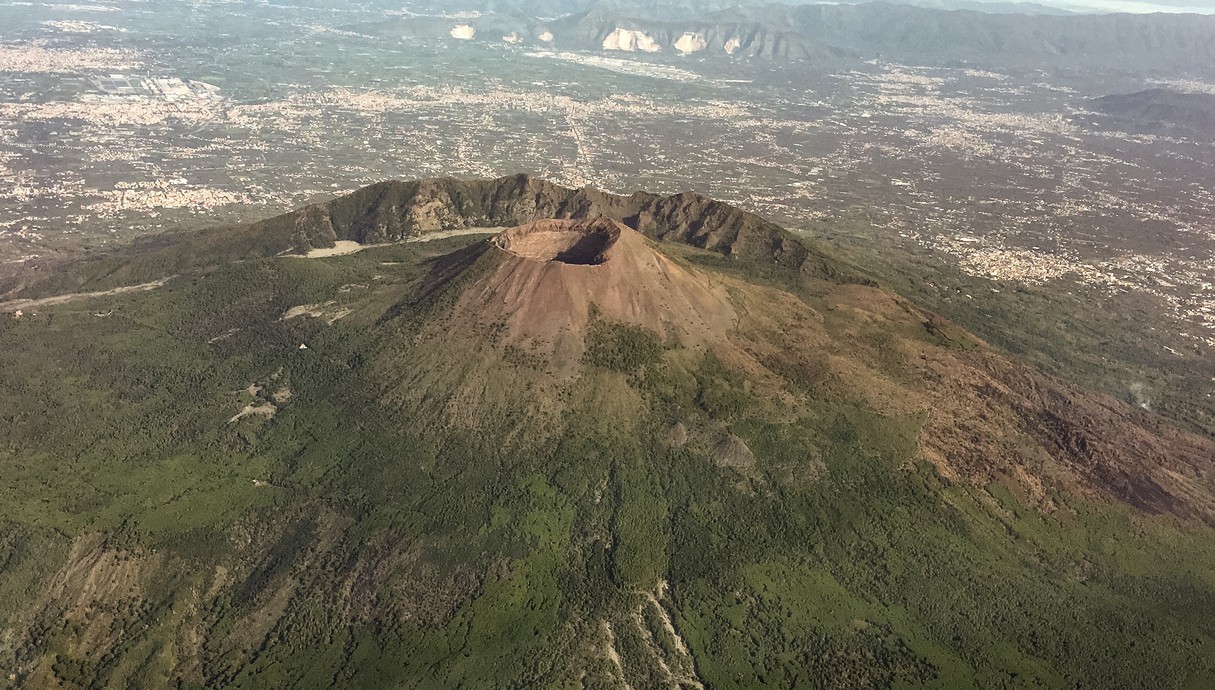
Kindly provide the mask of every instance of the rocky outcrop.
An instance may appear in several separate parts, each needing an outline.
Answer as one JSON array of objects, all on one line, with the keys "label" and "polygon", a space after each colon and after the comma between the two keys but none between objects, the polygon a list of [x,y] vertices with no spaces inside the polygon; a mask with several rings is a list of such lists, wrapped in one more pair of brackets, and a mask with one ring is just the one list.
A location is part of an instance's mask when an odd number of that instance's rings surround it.
[{"label": "rocky outcrop", "polygon": [[588,188],[570,189],[523,174],[494,180],[458,180],[450,178],[405,182],[392,181],[375,184],[346,196],[247,226],[253,234],[281,236],[287,227],[298,243],[296,251],[330,245],[338,239],[370,244],[397,241],[430,232],[470,227],[510,227],[544,219],[579,219],[601,217],[614,220],[657,240],[682,242],[742,259],[772,262],[791,268],[801,267],[812,256],[809,250],[779,226],[728,204],[689,192],[665,197],[641,192],[622,197]]},{"label": "rocky outcrop", "polygon": [[23,291],[8,293],[9,298],[30,297],[143,283],[210,265],[251,258],[333,247],[338,240],[375,244],[395,242],[431,232],[479,227],[511,227],[545,219],[610,219],[659,241],[684,243],[741,260],[776,264],[812,276],[847,282],[867,282],[834,259],[811,251],[788,231],[750,212],[691,192],[667,196],[638,192],[625,197],[588,188],[572,189],[522,174],[489,180],[436,179],[380,182],[327,202],[318,203],[259,222],[186,233],[169,233],[148,239],[116,256],[100,255],[72,264],[73,270],[45,274],[54,280],[30,280]]}]

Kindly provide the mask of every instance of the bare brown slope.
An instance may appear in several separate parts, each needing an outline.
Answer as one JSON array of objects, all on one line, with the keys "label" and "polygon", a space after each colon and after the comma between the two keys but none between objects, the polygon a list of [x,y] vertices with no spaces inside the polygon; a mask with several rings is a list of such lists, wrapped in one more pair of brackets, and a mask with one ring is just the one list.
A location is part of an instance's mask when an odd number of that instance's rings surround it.
[{"label": "bare brown slope", "polygon": [[501,323],[506,325],[503,342],[522,347],[545,358],[561,376],[577,373],[592,309],[597,309],[604,319],[646,327],[683,347],[692,347],[724,339],[737,318],[722,285],[714,285],[704,276],[688,271],[653,249],[641,234],[616,222],[603,218],[591,221],[552,220],[536,222],[505,231],[491,241],[496,266],[465,289],[456,309],[478,329]]},{"label": "bare brown slope", "polygon": [[918,419],[919,458],[932,462],[945,478],[980,487],[996,481],[1019,487],[1021,494],[1047,511],[1053,509],[1053,491],[1116,499],[1145,512],[1215,522],[1215,442],[1174,428],[1158,416],[1109,397],[1055,381],[1029,365],[995,351],[956,326],[887,291],[861,285],[825,285],[822,301],[809,304],[787,292],[740,282],[728,284],[741,320],[726,344],[717,346],[718,357],[752,381],[770,405],[769,416],[816,409],[827,401],[856,401],[892,421]]},{"label": "bare brown slope", "polygon": [[[993,482],[1014,486],[1029,502],[1053,511],[1057,495],[1074,494],[1120,501],[1145,512],[1215,522],[1215,442],[1174,429],[1157,416],[1113,399],[1061,383],[993,349],[966,331],[890,292],[869,286],[806,277],[803,296],[665,256],[667,247],[611,220],[546,220],[507,230],[488,242],[439,262],[423,292],[441,296],[442,310],[426,313],[406,360],[416,365],[399,373],[388,397],[412,419],[428,419],[441,426],[519,428],[512,413],[555,419],[591,376],[584,359],[593,303],[603,318],[650,329],[669,344],[667,367],[696,367],[700,359],[688,350],[710,352],[743,382],[753,404],[740,414],[767,422],[793,421],[834,409],[870,409],[894,429],[907,429],[917,453],[907,461],[929,461],[949,480],[982,488]],[[682,421],[686,434],[709,448],[728,434],[723,422],[692,411]],[[637,410],[648,405],[639,392],[620,390],[610,396]],[[862,448],[885,442],[880,434],[855,441]],[[561,435],[553,426],[543,433]]]}]

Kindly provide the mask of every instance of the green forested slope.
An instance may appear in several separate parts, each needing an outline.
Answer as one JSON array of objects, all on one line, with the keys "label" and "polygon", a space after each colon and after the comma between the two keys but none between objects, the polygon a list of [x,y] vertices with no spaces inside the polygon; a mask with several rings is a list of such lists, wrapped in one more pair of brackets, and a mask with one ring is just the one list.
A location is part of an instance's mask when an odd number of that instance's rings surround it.
[{"label": "green forested slope", "polygon": [[[1189,513],[1156,503],[1136,509],[1109,493],[1073,485],[1050,462],[1032,482],[1008,472],[947,474],[923,452],[928,415],[880,412],[845,381],[812,369],[847,359],[911,389],[922,384],[904,348],[930,348],[964,359],[977,341],[944,340],[932,330],[882,324],[824,282],[787,271],[748,269],[691,248],[667,248],[680,262],[728,281],[742,305],[759,303],[771,288],[790,289],[841,343],[779,356],[760,352],[759,325],[743,347],[769,366],[760,372],[723,353],[684,348],[632,325],[593,320],[582,373],[573,381],[554,380],[530,354],[455,330],[435,330],[486,258],[474,256],[454,280],[428,281],[443,257],[470,238],[381,247],[331,259],[261,258],[182,275],[156,291],[60,303],[0,323],[0,683],[18,687],[359,687],[1014,688],[1209,687],[1215,683],[1215,534],[1204,524],[1202,496],[1186,498]],[[282,317],[303,304],[322,316]]]}]

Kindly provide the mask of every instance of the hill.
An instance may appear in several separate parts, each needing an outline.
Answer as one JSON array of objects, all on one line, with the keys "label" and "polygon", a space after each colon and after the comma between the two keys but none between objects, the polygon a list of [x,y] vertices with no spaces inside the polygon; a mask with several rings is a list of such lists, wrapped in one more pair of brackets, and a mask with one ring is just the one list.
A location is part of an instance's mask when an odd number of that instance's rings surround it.
[{"label": "hill", "polygon": [[829,45],[847,45],[866,57],[927,64],[965,62],[1002,68],[1073,68],[1146,72],[1161,70],[1181,72],[1202,71],[1215,55],[1215,17],[1202,15],[1153,14],[1042,15],[998,14],[970,11],[947,11],[916,7],[870,3],[855,5],[812,5],[793,9],[795,29]]},{"label": "hill", "polygon": [[1155,88],[1129,94],[1110,95],[1091,100],[1090,107],[1095,111],[1121,119],[1141,124],[1179,127],[1200,133],[1215,134],[1215,94],[1187,93],[1161,88]]},{"label": "hill", "polygon": [[[1215,676],[1215,445],[1139,408],[1054,380],[756,217],[699,195],[612,195],[521,177],[384,183],[260,223],[160,238],[116,255],[59,267],[21,294],[22,317],[0,319],[0,415],[7,432],[0,450],[0,675],[19,687],[1072,687],[1206,686]],[[68,285],[89,295],[53,294]]]}]

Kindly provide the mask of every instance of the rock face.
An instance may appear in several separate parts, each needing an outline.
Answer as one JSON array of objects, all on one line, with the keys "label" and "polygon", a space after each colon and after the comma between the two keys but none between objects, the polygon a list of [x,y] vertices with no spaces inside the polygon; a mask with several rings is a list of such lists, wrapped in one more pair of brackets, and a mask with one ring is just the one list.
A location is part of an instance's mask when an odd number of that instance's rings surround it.
[{"label": "rock face", "polygon": [[211,229],[170,242],[153,238],[133,256],[96,257],[49,283],[44,277],[51,273],[42,269],[43,280],[0,286],[0,294],[16,295],[16,289],[41,289],[47,294],[145,283],[200,264],[287,253],[303,254],[313,249],[333,247],[337,241],[377,244],[402,240],[432,232],[477,227],[511,227],[545,219],[609,218],[653,239],[686,243],[743,260],[770,262],[832,279],[859,280],[807,248],[780,227],[756,215],[692,192],[663,196],[641,192],[623,197],[588,188],[572,189],[522,174],[490,180],[460,180],[449,178],[378,183],[337,198],[255,223]]},{"label": "rock face", "polygon": [[600,48],[615,50],[635,50],[686,55],[703,51],[713,55],[785,61],[804,61],[821,62],[849,54],[848,50],[830,48],[821,42],[796,31],[792,25],[762,18],[753,20],[749,15],[725,12],[706,17],[691,15],[687,19],[665,21],[632,16],[604,8],[596,8],[583,14],[564,18],[553,23],[552,28],[557,46],[572,49]]},{"label": "rock face", "polygon": [[711,452],[714,462],[720,466],[743,470],[749,469],[755,465],[756,459],[744,440],[734,435],[729,435],[714,445]]},{"label": "rock face", "polygon": [[674,46],[680,53],[686,55],[704,50],[708,46],[705,34],[697,32],[686,32],[675,41]]},{"label": "rock face", "polygon": [[625,197],[588,189],[569,189],[525,174],[493,180],[462,181],[451,179],[379,183],[339,198],[247,226],[255,235],[280,237],[295,244],[295,251],[328,246],[337,240],[351,240],[366,244],[391,242],[432,232],[472,227],[511,227],[538,220],[607,217],[654,239],[682,242],[745,259],[771,261],[787,266],[814,265],[818,260],[783,229],[753,214],[694,193],[683,193],[666,197],[641,192]]},{"label": "rock face", "polygon": [[640,52],[654,53],[662,50],[662,46],[651,37],[642,31],[624,29],[617,27],[604,38],[601,45],[604,50],[613,50],[629,52],[642,51]]},{"label": "rock face", "polygon": [[543,262],[553,262],[576,265],[598,265],[606,262],[620,237],[623,230],[628,233],[628,229],[614,222],[602,219],[590,220],[560,220],[538,221],[506,230],[495,237],[492,242],[496,247],[516,256]]}]

